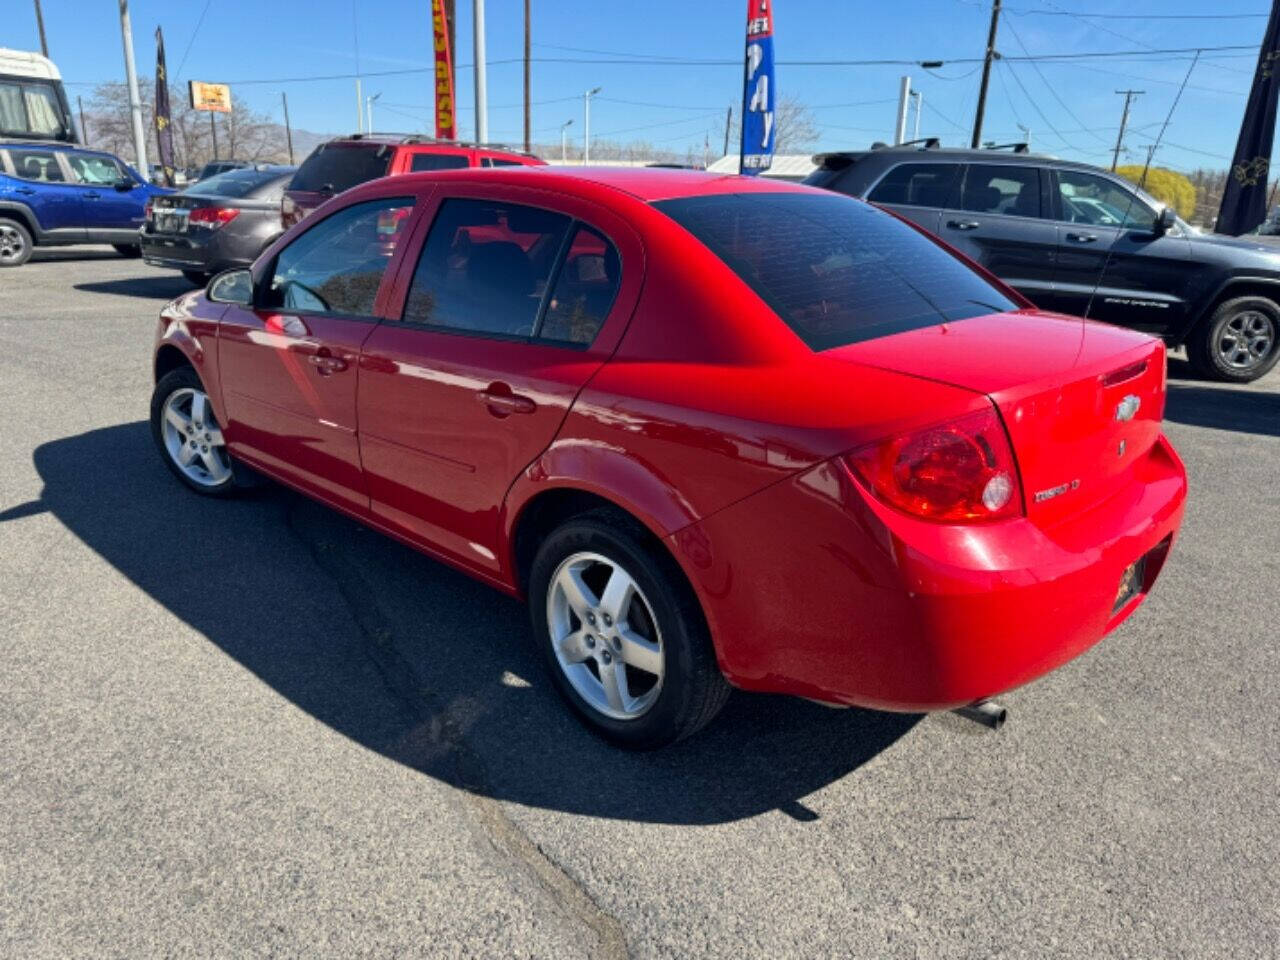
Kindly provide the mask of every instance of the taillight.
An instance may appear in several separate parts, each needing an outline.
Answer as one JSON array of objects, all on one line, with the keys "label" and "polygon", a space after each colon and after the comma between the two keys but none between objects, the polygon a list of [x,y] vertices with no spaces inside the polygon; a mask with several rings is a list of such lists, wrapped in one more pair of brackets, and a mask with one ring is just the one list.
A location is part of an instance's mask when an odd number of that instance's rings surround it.
[{"label": "taillight", "polygon": [[149,222],[153,221],[154,215],[154,210],[152,198],[148,198],[144,205],[144,217],[145,221]]},{"label": "taillight", "polygon": [[192,209],[189,216],[189,224],[205,226],[210,229],[217,229],[234,219],[241,212],[236,208],[228,208],[207,207]]},{"label": "taillight", "polygon": [[1006,432],[994,408],[908,434],[897,436],[853,451],[845,457],[859,478],[868,485],[879,499],[908,514],[935,522],[978,522],[999,520],[1022,515],[1023,504],[1014,457]]}]

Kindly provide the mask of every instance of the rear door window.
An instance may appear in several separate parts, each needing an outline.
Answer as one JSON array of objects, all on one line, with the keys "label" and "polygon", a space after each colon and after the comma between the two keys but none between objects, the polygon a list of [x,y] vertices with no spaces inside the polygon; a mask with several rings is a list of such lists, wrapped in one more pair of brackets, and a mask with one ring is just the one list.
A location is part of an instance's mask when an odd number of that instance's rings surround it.
[{"label": "rear door window", "polygon": [[272,194],[278,198],[282,190],[282,186],[287,177],[278,171],[247,169],[238,169],[225,172],[200,181],[183,191],[186,195],[234,198],[243,198],[253,196],[265,198]]},{"label": "rear door window", "polygon": [[34,149],[20,149],[10,148],[9,155],[16,176],[22,179],[40,182],[66,182],[56,155],[53,151]]},{"label": "rear door window", "polygon": [[566,215],[521,205],[458,198],[445,200],[433,223],[416,268],[403,317],[404,321],[470,333],[526,338],[533,337],[550,278],[572,220]]},{"label": "rear door window", "polygon": [[410,172],[419,172],[436,170],[464,168],[469,166],[469,158],[464,154],[440,153],[416,153],[411,157]]},{"label": "rear door window", "polygon": [[1019,308],[1001,290],[929,238],[894,217],[863,202],[833,193],[805,193],[761,193],[690,197],[657,202],[653,205],[677,221],[728,265],[813,350],[823,350],[894,333]]},{"label": "rear door window", "polygon": [[489,167],[499,167],[520,166],[525,165],[517,161],[494,157],[484,157],[482,160],[482,166]]},{"label": "rear door window", "polygon": [[899,165],[888,172],[867,197],[873,202],[894,205],[906,205],[943,208],[951,204],[959,179],[960,165],[947,163],[909,163]]},{"label": "rear door window", "polygon": [[321,148],[311,154],[299,168],[290,185],[290,189],[298,191],[339,193],[357,185],[386,175],[392,151],[389,146],[369,144],[349,147],[330,146]]},{"label": "rear door window", "polygon": [[539,339],[562,343],[585,345],[591,344],[608,315],[617,294],[620,276],[620,258],[613,244],[592,228],[580,226],[574,234],[552,292],[544,319],[537,333]]},{"label": "rear door window", "polygon": [[970,212],[997,214],[1037,218],[1041,216],[1040,170],[1036,167],[1007,165],[987,165],[975,164],[968,167],[961,196],[960,209]]},{"label": "rear door window", "polygon": [[362,317],[372,317],[377,294],[384,274],[413,206],[411,198],[386,198],[352,205],[328,217],[291,242],[276,258],[264,306],[280,310]]}]

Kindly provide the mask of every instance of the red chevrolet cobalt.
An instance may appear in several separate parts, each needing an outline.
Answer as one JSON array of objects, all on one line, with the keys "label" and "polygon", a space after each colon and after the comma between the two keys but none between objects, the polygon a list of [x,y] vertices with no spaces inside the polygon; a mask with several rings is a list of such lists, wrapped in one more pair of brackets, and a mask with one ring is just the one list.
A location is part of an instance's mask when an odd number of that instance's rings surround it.
[{"label": "red chevrolet cobalt", "polygon": [[225,495],[262,473],[529,602],[535,637],[560,693],[588,723],[619,743],[650,748],[692,733],[713,717],[732,686],[905,712],[965,707],[1038,677],[1088,649],[1140,605],[1160,571],[1182,518],[1186,472],[1161,430],[1166,357],[1159,341],[1121,328],[1043,313],[935,240],[861,201],[804,187],[680,171],[540,169],[415,174],[370,182],[333,199],[280,239],[248,270],[231,271],[165,307],[158,326],[151,425],[162,457],[181,481],[200,494]]}]

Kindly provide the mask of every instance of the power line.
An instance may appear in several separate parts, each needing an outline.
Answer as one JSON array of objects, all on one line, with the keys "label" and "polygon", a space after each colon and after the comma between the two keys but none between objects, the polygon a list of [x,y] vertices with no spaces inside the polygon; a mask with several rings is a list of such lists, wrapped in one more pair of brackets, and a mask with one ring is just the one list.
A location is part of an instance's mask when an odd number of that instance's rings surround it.
[{"label": "power line", "polygon": [[177,70],[173,74],[175,77],[180,76],[196,38],[211,4],[212,0],[207,0],[197,22],[181,59]]},{"label": "power line", "polygon": [[1065,147],[1079,152],[1084,152],[1065,138],[1054,126],[1029,93],[1018,74],[1009,66],[1009,74],[1023,93],[1028,102],[1048,128]]}]

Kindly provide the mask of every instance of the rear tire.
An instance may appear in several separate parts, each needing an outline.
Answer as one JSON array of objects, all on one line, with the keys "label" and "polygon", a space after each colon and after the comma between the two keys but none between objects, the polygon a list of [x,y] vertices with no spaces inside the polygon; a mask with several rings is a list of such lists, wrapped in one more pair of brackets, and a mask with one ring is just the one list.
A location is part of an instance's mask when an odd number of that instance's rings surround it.
[{"label": "rear tire", "polygon": [[619,512],[604,509],[574,518],[552,532],[538,548],[529,577],[529,602],[534,634],[557,689],[587,726],[617,744],[634,749],[654,749],[689,736],[707,724],[723,706],[731,690],[718,667],[706,622],[694,593],[674,561],[642,526]]},{"label": "rear tire", "polygon": [[1246,383],[1259,379],[1273,368],[1280,359],[1280,307],[1270,299],[1256,296],[1245,296],[1226,301],[1217,307],[1213,314],[1196,328],[1187,344],[1188,359],[1193,369],[1203,377],[1225,382]]},{"label": "rear tire", "polygon": [[34,248],[33,238],[25,226],[17,220],[0,216],[0,267],[11,267],[23,265],[30,259]]},{"label": "rear tire", "polygon": [[197,287],[202,288],[206,286],[210,278],[210,274],[202,271],[190,270],[183,270],[182,275],[191,283]]},{"label": "rear tire", "polygon": [[141,246],[137,244],[112,244],[113,248],[123,257],[130,259],[135,259],[141,257]]}]

